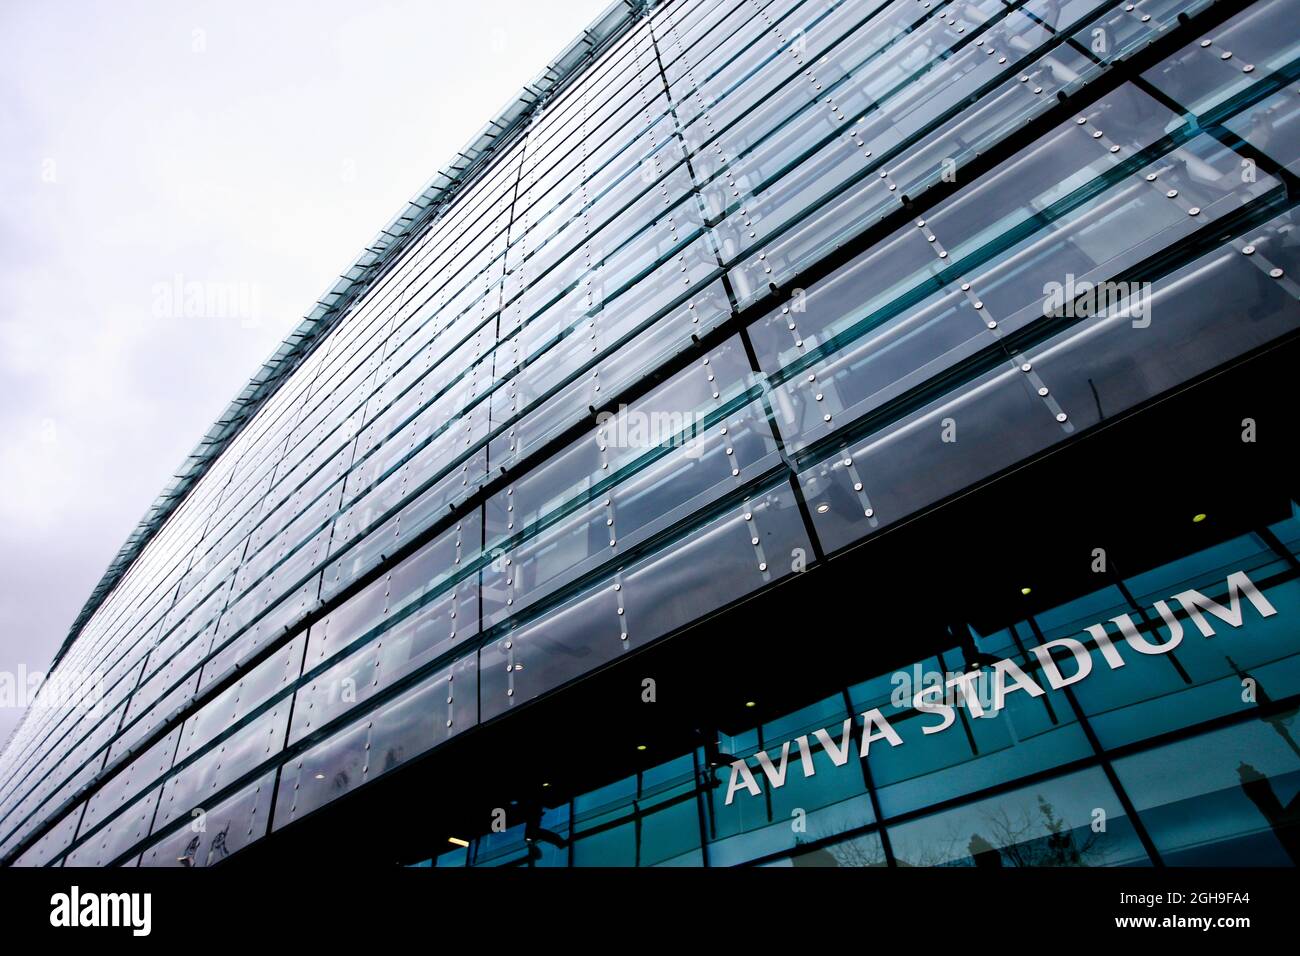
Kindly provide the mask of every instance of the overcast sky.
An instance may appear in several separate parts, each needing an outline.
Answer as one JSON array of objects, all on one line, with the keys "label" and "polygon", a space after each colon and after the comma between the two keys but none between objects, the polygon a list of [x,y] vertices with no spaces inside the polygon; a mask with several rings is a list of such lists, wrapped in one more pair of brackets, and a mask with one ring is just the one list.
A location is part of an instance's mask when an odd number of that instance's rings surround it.
[{"label": "overcast sky", "polygon": [[[390,218],[489,118],[603,10],[608,0],[343,2],[339,0],[39,0],[0,0],[0,405],[0,673],[43,672],[105,567],[178,465],[261,362]],[[198,315],[167,306],[167,293],[178,283],[205,283],[230,294],[221,315]],[[0,744],[20,717],[19,707],[0,707]]]}]

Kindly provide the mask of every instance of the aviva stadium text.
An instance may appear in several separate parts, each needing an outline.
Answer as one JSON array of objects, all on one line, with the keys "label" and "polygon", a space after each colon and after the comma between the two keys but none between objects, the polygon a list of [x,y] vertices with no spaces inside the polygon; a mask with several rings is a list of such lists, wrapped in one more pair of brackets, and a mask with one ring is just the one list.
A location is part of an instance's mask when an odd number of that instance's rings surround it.
[{"label": "aviva stadium text", "polygon": [[[1113,634],[1105,622],[1091,625],[1084,630],[1110,671],[1126,666],[1126,655],[1162,655],[1173,651],[1184,640],[1184,622],[1169,605],[1176,601],[1202,638],[1213,638],[1216,633],[1212,618],[1234,629],[1243,626],[1244,600],[1263,618],[1278,613],[1243,570],[1228,575],[1226,606],[1192,588],[1153,603],[1167,630],[1167,639],[1157,644],[1143,635],[1129,613],[1109,619],[1118,634]],[[973,717],[992,717],[1002,710],[1008,695],[1019,691],[1040,698],[1047,690],[1013,660],[1004,658],[989,665],[987,676],[982,668],[950,675],[920,688],[911,698],[911,708],[936,720],[920,727],[923,735],[939,734],[954,724],[957,706],[964,706]],[[1088,647],[1076,637],[1062,637],[1033,647],[1029,651],[1041,666],[1041,678],[1054,691],[1079,682],[1094,672],[1094,658]],[[768,751],[760,751],[752,758],[771,789],[785,785],[793,746],[803,775],[811,778],[817,770],[809,737],[806,733],[784,743],[776,760]],[[873,743],[883,741],[895,748],[905,741],[878,707],[862,712],[859,757],[866,758]],[[845,766],[850,757],[854,720],[847,717],[839,728],[822,728],[811,734],[835,767]],[[725,803],[730,805],[739,791],[761,795],[760,780],[746,758],[730,763],[730,778]],[[991,699],[986,694],[983,704],[977,685],[986,679],[992,683]]]}]

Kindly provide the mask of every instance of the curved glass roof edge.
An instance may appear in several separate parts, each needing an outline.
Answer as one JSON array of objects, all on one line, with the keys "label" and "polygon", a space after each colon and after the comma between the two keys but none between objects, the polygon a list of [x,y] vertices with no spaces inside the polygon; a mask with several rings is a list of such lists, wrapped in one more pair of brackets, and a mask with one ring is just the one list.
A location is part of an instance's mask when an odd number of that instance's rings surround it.
[{"label": "curved glass roof edge", "polygon": [[595,61],[594,54],[619,39],[657,0],[615,0],[463,147],[445,168],[434,175],[320,297],[311,311],[265,361],[195,447],[122,545],[82,608],[53,659],[50,670],[57,666],[86,624],[153,537],[228,444],[304,358],[332,330],[373,277],[398,255],[427,219],[429,211],[448,201],[495,156],[499,143],[521,127],[545,99],[578,77]]}]

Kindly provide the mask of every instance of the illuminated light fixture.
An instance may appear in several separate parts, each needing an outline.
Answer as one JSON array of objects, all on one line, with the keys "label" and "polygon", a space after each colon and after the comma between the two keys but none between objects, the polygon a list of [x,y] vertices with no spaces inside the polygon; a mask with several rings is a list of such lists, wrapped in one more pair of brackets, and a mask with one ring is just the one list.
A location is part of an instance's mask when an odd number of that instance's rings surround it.
[{"label": "illuminated light fixture", "polygon": [[748,701],[744,704],[746,708],[752,708],[756,706],[756,701]]},{"label": "illuminated light fixture", "polygon": [[1199,513],[1194,515],[1192,519],[1193,523],[1200,523],[1206,520],[1207,516],[1205,513]]},{"label": "illuminated light fixture", "polygon": [[460,847],[469,847],[469,841],[454,837],[448,837],[448,842]]},{"label": "illuminated light fixture", "polygon": [[637,751],[644,751],[648,748],[643,744],[639,744],[635,747]]},{"label": "illuminated light fixture", "polygon": [[550,785],[549,782],[543,782],[541,786],[544,788],[549,788]]},{"label": "illuminated light fixture", "polygon": [[825,514],[829,511],[830,507],[828,503],[822,503],[817,506],[817,513],[821,514]]},{"label": "illuminated light fixture", "polygon": [[1031,595],[1032,589],[1029,587],[1021,587],[1021,594],[1025,596]]},{"label": "illuminated light fixture", "polygon": [[314,776],[315,779],[320,780],[325,779],[325,774],[321,772],[317,772]]}]

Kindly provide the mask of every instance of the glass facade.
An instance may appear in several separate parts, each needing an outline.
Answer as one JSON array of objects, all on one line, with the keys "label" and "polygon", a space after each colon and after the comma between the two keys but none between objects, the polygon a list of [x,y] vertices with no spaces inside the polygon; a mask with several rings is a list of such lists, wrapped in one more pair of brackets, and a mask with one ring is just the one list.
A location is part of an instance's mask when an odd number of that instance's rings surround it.
[{"label": "glass facade", "polygon": [[[432,859],[433,865],[655,865],[906,866],[1295,865],[1300,859],[1300,832],[1294,810],[1300,779],[1295,703],[1279,710],[1259,704],[1271,696],[1294,699],[1300,688],[1300,657],[1293,618],[1300,595],[1295,556],[1300,540],[1299,510],[1281,521],[1015,621],[992,633],[969,632],[973,645],[952,644],[932,656],[871,676],[767,719],[737,717],[735,730],[681,754],[660,754],[624,777],[558,801],[501,833],[489,831]],[[954,726],[927,738],[933,719],[895,697],[910,675],[968,673],[971,660],[1014,659],[1030,678],[1047,687],[1032,647],[1126,613],[1156,645],[1170,642],[1170,633],[1142,593],[1221,585],[1224,562],[1245,569],[1275,613],[1244,624],[1240,632],[1203,642],[1184,619],[1183,643],[1164,654],[1132,658],[1124,668],[1036,696],[1008,695],[1002,712],[977,717],[959,708]],[[901,742],[893,747],[882,737],[861,757],[861,713],[885,712]],[[746,761],[760,792],[752,795],[728,782],[733,760]],[[1248,702],[1240,692],[1247,675],[1261,697]],[[1090,643],[1094,674],[1106,667],[1095,642]],[[810,774],[801,766],[800,739],[807,746]]]},{"label": "glass facade", "polygon": [[[39,701],[0,757],[0,860],[23,865],[203,865],[291,846],[419,806],[430,788],[464,795],[439,824],[385,837],[393,861],[439,865],[1105,865],[1293,863],[1299,860],[1300,524],[1289,479],[1267,462],[1205,464],[1149,424],[1173,396],[1210,394],[1233,368],[1254,388],[1300,327],[1300,53],[1295,0],[675,0],[614,6],[565,78],[512,117],[462,177],[427,207],[200,471],[76,626]],[[999,570],[1012,604],[973,586],[998,576],[995,560],[956,561],[973,537],[1063,541],[1108,521],[1086,512],[1090,478],[1050,470],[1060,455],[1101,475],[1114,465],[1089,450],[1120,438],[1144,455],[1133,521],[1151,520],[1215,469],[1258,492],[1190,520],[1201,537],[1083,551],[1084,577],[1038,553]],[[676,673],[717,691],[664,709],[699,718],[690,740],[642,723],[615,754],[586,757],[581,775],[492,765],[500,736],[606,723],[599,712],[548,718],[637,671],[636,703],[656,699],[637,669],[659,652],[679,654],[655,686],[668,696]],[[874,583],[908,566],[943,597],[944,628],[898,651],[836,642],[806,620],[810,603],[861,630],[879,619]],[[895,700],[904,675],[1009,673],[1036,687],[986,710],[966,699],[941,732],[924,698]],[[780,692],[723,691],[726,654],[757,658],[737,621],[804,619],[765,651],[771,668],[807,677]],[[1091,674],[1056,688],[1038,646],[1072,637]],[[949,546],[923,552],[932,522],[997,500]],[[1061,528],[1026,524],[1027,502],[990,497],[1011,486],[1057,501]],[[1255,419],[1232,409],[1235,456],[1253,448]]]}]

